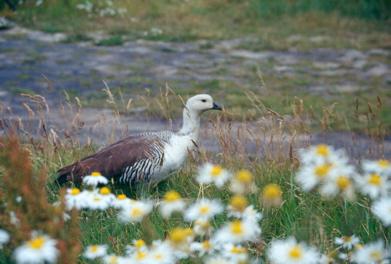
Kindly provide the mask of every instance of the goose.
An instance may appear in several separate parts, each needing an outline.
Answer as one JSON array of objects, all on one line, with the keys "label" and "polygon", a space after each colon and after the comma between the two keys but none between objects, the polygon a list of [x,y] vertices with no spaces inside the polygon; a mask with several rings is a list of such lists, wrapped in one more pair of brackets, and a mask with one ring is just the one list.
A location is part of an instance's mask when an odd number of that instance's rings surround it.
[{"label": "goose", "polygon": [[150,183],[160,182],[168,177],[170,173],[179,169],[186,159],[189,152],[193,150],[197,145],[200,127],[200,118],[201,114],[209,110],[223,110],[209,94],[198,94],[188,99],[183,110],[183,121],[182,128],[176,132],[170,131],[148,132],[135,135],[131,135],[115,143],[104,148],[93,154],[62,168],[57,171],[57,184],[62,185],[68,182],[81,183],[84,176],[89,175],[94,172],[99,172],[108,179],[121,184]]}]

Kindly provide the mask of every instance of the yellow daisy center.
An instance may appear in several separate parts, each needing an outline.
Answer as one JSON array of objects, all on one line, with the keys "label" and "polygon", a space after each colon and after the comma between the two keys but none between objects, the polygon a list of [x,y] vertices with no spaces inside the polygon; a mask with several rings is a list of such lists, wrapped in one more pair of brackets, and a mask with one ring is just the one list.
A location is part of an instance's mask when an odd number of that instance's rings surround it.
[{"label": "yellow daisy center", "polygon": [[107,195],[111,193],[110,189],[106,187],[104,187],[100,189],[100,194],[103,195]]},{"label": "yellow daisy center", "polygon": [[302,256],[302,250],[300,246],[295,246],[290,249],[288,255],[289,253],[289,257],[295,260],[297,260],[301,258]]},{"label": "yellow daisy center", "polygon": [[213,177],[217,177],[218,176],[222,173],[223,169],[221,166],[217,165],[216,165],[211,168],[211,172],[210,172]]},{"label": "yellow daisy center", "polygon": [[234,246],[233,246],[231,250],[230,249],[231,253],[236,254],[242,254],[246,252],[245,248]]},{"label": "yellow daisy center", "polygon": [[102,176],[100,172],[97,172],[95,171],[91,173],[91,176],[98,177],[98,176]]},{"label": "yellow daisy center", "polygon": [[130,215],[133,217],[138,217],[142,216],[143,213],[141,209],[136,207],[135,207],[131,209]]},{"label": "yellow daisy center", "polygon": [[118,257],[116,256],[110,256],[109,261],[108,259],[108,263],[113,264],[117,264],[118,262]]},{"label": "yellow daisy center", "polygon": [[90,250],[92,253],[96,253],[97,252],[99,247],[96,245],[92,245],[91,247],[90,245]]},{"label": "yellow daisy center", "polygon": [[28,242],[28,246],[33,249],[37,250],[42,248],[45,242],[45,238],[43,236],[39,236],[29,241]]},{"label": "yellow daisy center", "polygon": [[282,193],[280,186],[276,184],[269,184],[265,186],[263,190],[263,197],[266,199],[270,200],[277,199],[281,197]]},{"label": "yellow daisy center", "polygon": [[374,252],[373,250],[370,254],[371,259],[375,261],[379,261],[382,260],[382,253],[380,251],[376,250]]},{"label": "yellow daisy center", "polygon": [[210,212],[210,208],[206,205],[202,206],[199,208],[199,210],[200,214],[204,215]]},{"label": "yellow daisy center", "polygon": [[153,255],[153,257],[154,259],[159,261],[163,260],[163,255],[161,253],[157,253]]},{"label": "yellow daisy center", "polygon": [[345,236],[342,238],[345,243],[348,243],[352,241],[352,237],[350,236]]},{"label": "yellow daisy center", "polygon": [[117,199],[120,200],[125,200],[127,198],[125,194],[119,194],[118,196],[117,194]]},{"label": "yellow daisy center", "polygon": [[176,228],[172,230],[169,235],[170,240],[175,244],[180,244],[184,242],[187,238],[188,237],[192,235],[192,230],[189,228]]},{"label": "yellow daisy center", "polygon": [[383,168],[386,168],[390,166],[390,162],[388,160],[382,159],[378,161],[378,165]]},{"label": "yellow daisy center", "polygon": [[164,200],[167,202],[173,202],[179,200],[181,197],[179,193],[175,191],[171,191],[167,192],[164,196]]},{"label": "yellow daisy center", "polygon": [[140,248],[145,246],[145,241],[141,239],[136,240],[134,241],[134,245],[136,248]]},{"label": "yellow daisy center", "polygon": [[315,175],[320,178],[322,178],[326,176],[329,172],[332,166],[329,164],[326,164],[322,165],[315,167]]},{"label": "yellow daisy center", "polygon": [[363,247],[363,245],[359,243],[355,245],[355,248],[358,249],[362,249]]},{"label": "yellow daisy center", "polygon": [[345,176],[339,176],[337,179],[336,183],[340,190],[344,190],[348,187],[350,186],[351,182],[349,178]]},{"label": "yellow daisy center", "polygon": [[253,176],[250,171],[246,170],[240,170],[236,175],[236,179],[240,182],[246,184],[250,184],[252,182],[253,178]]},{"label": "yellow daisy center", "polygon": [[80,194],[80,190],[77,188],[72,188],[70,192],[71,195],[76,195]]},{"label": "yellow daisy center", "polygon": [[230,205],[235,211],[243,212],[247,206],[248,204],[248,202],[246,198],[240,195],[236,195],[231,198]]},{"label": "yellow daisy center", "polygon": [[238,220],[234,220],[236,221],[231,222],[230,227],[231,232],[237,235],[241,234],[243,233],[243,229],[242,222]]},{"label": "yellow daisy center", "polygon": [[328,146],[324,144],[321,144],[316,147],[316,151],[317,155],[325,157],[328,156],[330,151]]},{"label": "yellow daisy center", "polygon": [[146,258],[147,256],[147,254],[145,252],[141,251],[137,251],[136,255],[136,259],[138,260],[142,260]]},{"label": "yellow daisy center", "polygon": [[379,186],[381,185],[382,181],[381,176],[378,174],[372,173],[374,174],[371,174],[368,180],[368,183],[372,185]]},{"label": "yellow daisy center", "polygon": [[205,250],[210,250],[211,248],[211,244],[209,240],[206,240],[202,242],[202,248]]}]

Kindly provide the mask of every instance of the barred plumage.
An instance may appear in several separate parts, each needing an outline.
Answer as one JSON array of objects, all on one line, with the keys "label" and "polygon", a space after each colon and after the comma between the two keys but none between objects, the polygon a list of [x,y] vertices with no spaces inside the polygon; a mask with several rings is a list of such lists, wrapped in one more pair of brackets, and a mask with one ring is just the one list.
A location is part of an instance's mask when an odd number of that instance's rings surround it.
[{"label": "barred plumage", "polygon": [[156,182],[165,178],[170,172],[179,168],[184,161],[189,151],[195,147],[195,143],[198,139],[199,125],[199,115],[203,112],[210,109],[220,109],[209,95],[197,95],[188,100],[183,112],[183,127],[179,132],[175,133],[170,131],[148,132],[130,136],[100,150],[96,153],[61,169],[58,172],[59,176],[57,182],[60,184],[70,181],[80,183],[85,175],[98,171],[108,178],[120,183],[126,183],[133,184],[139,182]]}]

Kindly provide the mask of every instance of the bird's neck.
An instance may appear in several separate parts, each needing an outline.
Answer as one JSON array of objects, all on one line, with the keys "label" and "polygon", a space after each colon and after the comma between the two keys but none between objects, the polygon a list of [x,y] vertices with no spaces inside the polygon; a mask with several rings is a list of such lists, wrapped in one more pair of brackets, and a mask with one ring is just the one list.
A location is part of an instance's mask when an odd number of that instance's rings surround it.
[{"label": "bird's neck", "polygon": [[197,141],[198,139],[199,130],[200,126],[200,117],[199,113],[195,111],[191,111],[187,108],[185,107],[183,111],[183,123],[182,127],[178,133],[178,134],[183,135],[190,135],[193,140]]}]

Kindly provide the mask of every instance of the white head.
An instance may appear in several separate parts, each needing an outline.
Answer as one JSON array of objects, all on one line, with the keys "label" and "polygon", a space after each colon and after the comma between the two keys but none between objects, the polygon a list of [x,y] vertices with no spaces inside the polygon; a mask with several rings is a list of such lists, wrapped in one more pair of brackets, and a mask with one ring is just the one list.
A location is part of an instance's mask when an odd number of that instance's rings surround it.
[{"label": "white head", "polygon": [[222,108],[217,104],[216,104],[211,96],[207,94],[198,94],[188,99],[186,103],[186,107],[189,111],[194,112],[201,113],[208,110],[222,110]]}]

